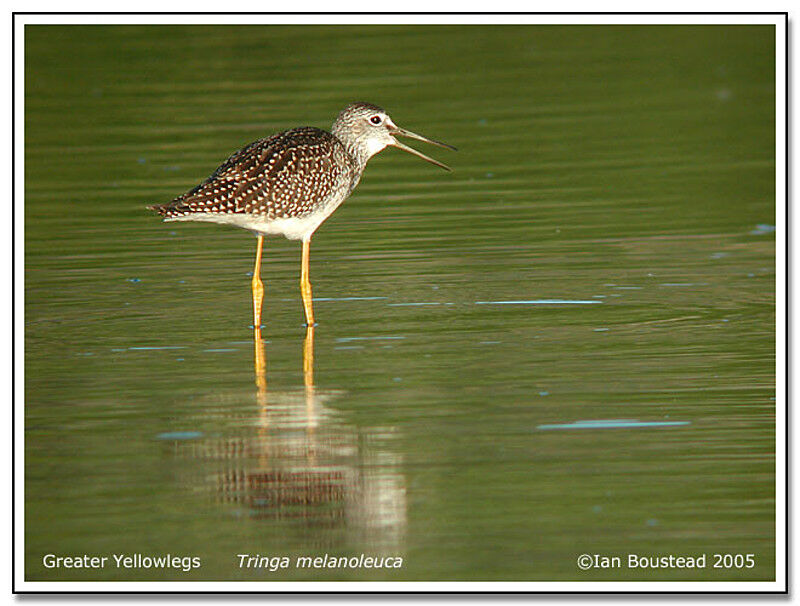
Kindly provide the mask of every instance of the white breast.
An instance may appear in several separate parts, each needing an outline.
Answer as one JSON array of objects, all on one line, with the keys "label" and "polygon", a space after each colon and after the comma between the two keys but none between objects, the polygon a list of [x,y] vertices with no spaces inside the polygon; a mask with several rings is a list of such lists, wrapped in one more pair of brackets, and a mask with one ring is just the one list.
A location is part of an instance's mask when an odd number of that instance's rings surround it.
[{"label": "white breast", "polygon": [[265,216],[241,213],[229,214],[193,213],[178,217],[165,219],[165,221],[200,221],[231,225],[252,231],[259,234],[268,235],[282,235],[289,239],[296,240],[308,239],[320,225],[335,209],[335,207],[301,217],[273,219],[269,221]]}]

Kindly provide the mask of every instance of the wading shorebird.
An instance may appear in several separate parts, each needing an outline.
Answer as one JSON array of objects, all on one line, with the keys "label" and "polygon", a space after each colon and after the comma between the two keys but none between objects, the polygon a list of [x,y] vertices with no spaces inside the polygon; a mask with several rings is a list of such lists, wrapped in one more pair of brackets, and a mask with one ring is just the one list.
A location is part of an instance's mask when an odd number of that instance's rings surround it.
[{"label": "wading shorebird", "polygon": [[252,283],[254,327],[260,328],[264,287],[259,275],[264,235],[283,235],[288,238],[302,240],[302,263],[300,285],[307,325],[314,326],[311,285],[309,279],[309,255],[311,238],[315,231],[351,194],[359,182],[369,159],[388,146],[394,146],[447,170],[447,166],[398,141],[397,136],[408,137],[453,150],[452,146],[422,136],[398,127],[381,107],[367,103],[352,103],[340,112],[330,132],[311,127],[299,127],[257,140],[233,154],[202,183],[167,204],[149,206],[168,221],[203,221],[228,224],[249,230],[257,236],[257,248]]}]

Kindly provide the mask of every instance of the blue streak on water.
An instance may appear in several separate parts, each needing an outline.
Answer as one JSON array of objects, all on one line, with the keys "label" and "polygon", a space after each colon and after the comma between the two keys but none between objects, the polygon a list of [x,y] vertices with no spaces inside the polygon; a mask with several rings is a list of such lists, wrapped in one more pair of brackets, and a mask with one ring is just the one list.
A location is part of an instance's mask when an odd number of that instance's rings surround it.
[{"label": "blue streak on water", "polygon": [[601,304],[603,301],[591,300],[571,300],[549,299],[541,299],[539,300],[520,300],[498,301],[476,301],[475,304],[480,305],[489,305],[500,304],[517,305],[530,304],[534,305],[539,304]]},{"label": "blue streak on water", "polygon": [[768,224],[758,224],[755,229],[750,231],[750,235],[763,235],[775,232],[777,226]]},{"label": "blue streak on water", "polygon": [[155,350],[167,350],[186,349],[186,346],[143,346],[139,347],[129,347],[128,350],[142,351]]},{"label": "blue streak on water", "polygon": [[338,342],[362,341],[369,340],[396,340],[405,339],[405,336],[372,336],[370,337],[343,337],[335,339]]},{"label": "blue streak on water", "polygon": [[182,440],[195,439],[203,436],[203,432],[193,431],[177,431],[175,432],[167,432],[159,434],[155,437],[158,439],[165,440]]},{"label": "blue streak on water", "polygon": [[403,307],[407,306],[428,306],[449,305],[453,305],[453,303],[429,302],[414,302],[412,303],[391,303],[386,305],[389,306]]},{"label": "blue streak on water", "polygon": [[334,301],[349,301],[372,300],[384,300],[388,298],[383,296],[376,296],[372,297],[335,297],[317,298],[313,298],[313,301],[319,302]]},{"label": "blue streak on water", "polygon": [[577,421],[572,423],[562,424],[545,424],[537,426],[537,429],[543,430],[564,429],[600,429],[623,428],[658,427],[690,425],[689,421],[640,421],[636,419],[611,419],[607,420],[595,420]]},{"label": "blue streak on water", "polygon": [[609,328],[594,328],[596,329],[592,329],[596,332],[604,332],[609,330]]}]

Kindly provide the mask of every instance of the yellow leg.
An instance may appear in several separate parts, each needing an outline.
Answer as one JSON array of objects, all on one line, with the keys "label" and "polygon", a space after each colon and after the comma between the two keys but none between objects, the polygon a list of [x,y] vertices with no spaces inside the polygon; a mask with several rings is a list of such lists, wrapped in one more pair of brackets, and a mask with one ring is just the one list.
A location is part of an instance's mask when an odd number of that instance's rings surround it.
[{"label": "yellow leg", "polygon": [[309,266],[310,244],[310,239],[303,240],[301,278],[300,285],[306,319],[307,326],[315,326],[312,301],[312,290],[309,278]]},{"label": "yellow leg", "polygon": [[254,316],[254,327],[257,331],[261,325],[261,314],[264,291],[263,283],[260,278],[260,273],[263,242],[263,236],[258,235],[257,249],[252,281],[253,306]]}]

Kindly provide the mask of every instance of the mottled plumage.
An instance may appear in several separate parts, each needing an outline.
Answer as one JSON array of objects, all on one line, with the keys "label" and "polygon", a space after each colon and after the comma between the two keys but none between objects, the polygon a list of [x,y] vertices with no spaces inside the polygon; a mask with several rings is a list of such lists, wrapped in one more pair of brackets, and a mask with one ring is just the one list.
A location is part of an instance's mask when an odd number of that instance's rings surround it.
[{"label": "mottled plumage", "polygon": [[325,206],[332,200],[349,194],[357,182],[358,175],[355,164],[340,141],[326,131],[310,127],[300,127],[258,140],[233,154],[205,181],[169,204],[153,207],[164,217],[174,219],[197,213],[250,214],[262,216],[267,220],[305,216]]},{"label": "mottled plumage", "polygon": [[[352,192],[358,183],[369,159],[389,145],[397,147],[442,167],[446,166],[397,141],[396,136],[406,136],[444,147],[453,148],[397,127],[382,108],[369,103],[354,103],[341,110],[330,132],[311,127],[294,128],[254,142],[234,153],[203,182],[168,204],[149,206],[168,221],[208,221],[233,225],[247,229],[259,236],[256,270],[259,270],[262,236],[268,234],[280,234],[292,239],[302,239],[304,256],[303,291],[307,321],[313,324],[307,266],[309,242],[315,230]],[[260,301],[256,304],[257,280],[255,276],[253,284],[256,327],[260,320]]]}]

